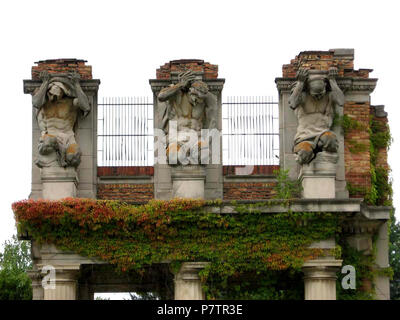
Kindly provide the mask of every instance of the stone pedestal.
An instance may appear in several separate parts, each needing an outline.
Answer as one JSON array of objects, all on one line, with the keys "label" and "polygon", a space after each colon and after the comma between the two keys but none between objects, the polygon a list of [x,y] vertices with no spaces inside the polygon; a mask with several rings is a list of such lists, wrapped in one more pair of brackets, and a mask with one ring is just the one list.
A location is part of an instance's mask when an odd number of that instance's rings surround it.
[{"label": "stone pedestal", "polygon": [[55,284],[54,288],[44,288],[44,300],[77,300],[77,278],[79,270],[79,267],[71,269],[70,268],[66,269],[56,268]]},{"label": "stone pedestal", "polygon": [[198,273],[209,263],[206,262],[187,262],[182,264],[180,271],[175,275],[174,284],[175,282],[175,300],[205,300],[205,295],[202,289],[201,281]]},{"label": "stone pedestal", "polygon": [[310,164],[303,165],[300,172],[300,178],[302,182],[302,198],[308,199],[335,198],[336,194],[335,182],[336,176],[336,163],[338,159],[338,155],[336,153],[320,152]]},{"label": "stone pedestal", "polygon": [[305,275],[304,277],[305,291],[305,300],[336,300],[336,282],[337,278],[336,273],[339,269],[342,264],[342,260],[335,260],[321,259],[319,260],[312,260],[308,261],[304,264],[302,269]]},{"label": "stone pedestal", "polygon": [[204,199],[205,189],[206,172],[204,167],[200,165],[189,165],[185,166],[180,166],[172,167],[172,178],[173,198],[185,198],[200,199]]},{"label": "stone pedestal", "polygon": [[41,179],[43,187],[42,194],[43,199],[56,200],[68,197],[76,197],[77,193],[78,176],[75,168],[70,167],[66,168],[58,167],[50,167],[46,168],[41,168]]}]

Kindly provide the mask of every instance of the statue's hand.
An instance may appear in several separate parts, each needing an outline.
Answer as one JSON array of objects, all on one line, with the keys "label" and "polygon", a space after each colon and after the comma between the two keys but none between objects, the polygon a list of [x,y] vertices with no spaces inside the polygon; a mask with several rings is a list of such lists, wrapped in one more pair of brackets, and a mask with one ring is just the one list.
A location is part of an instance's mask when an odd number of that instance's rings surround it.
[{"label": "statue's hand", "polygon": [[331,67],[330,69],[329,67],[328,78],[333,80],[334,79],[338,76],[338,71],[336,67]]},{"label": "statue's hand", "polygon": [[191,72],[193,71],[189,70],[181,75],[180,79],[180,83],[182,87],[188,87],[191,83],[191,82],[195,80],[195,75]]},{"label": "statue's hand", "polygon": [[308,76],[308,69],[304,69],[302,68],[300,69],[299,69],[296,75],[297,80],[301,82],[305,82]]},{"label": "statue's hand", "polygon": [[49,75],[48,71],[44,70],[45,71],[41,71],[39,75],[39,80],[40,78],[43,82],[48,81],[49,81],[50,77],[50,73]]}]

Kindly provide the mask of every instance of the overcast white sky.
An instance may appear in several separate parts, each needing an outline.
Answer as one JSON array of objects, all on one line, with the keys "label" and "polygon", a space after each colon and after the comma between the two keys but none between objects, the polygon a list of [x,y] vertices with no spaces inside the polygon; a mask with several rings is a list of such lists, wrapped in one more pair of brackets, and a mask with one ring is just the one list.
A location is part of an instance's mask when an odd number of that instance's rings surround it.
[{"label": "overcast white sky", "polygon": [[50,1],[37,0],[33,1],[0,1],[0,102],[1,106],[0,129],[1,136],[0,177],[0,244],[10,237],[15,231],[11,202],[28,198],[30,192],[31,162],[31,96],[23,94],[22,80],[30,78],[31,67],[35,61],[54,58],[85,58],[93,68],[93,77],[101,80],[99,96],[151,96],[148,79],[155,78],[155,69],[169,60],[184,58],[199,58],[219,65],[219,76],[226,79],[223,96],[277,95],[274,79],[281,76],[281,67],[302,50],[327,50],[333,48],[355,48],[355,68],[373,68],[372,77],[379,78],[377,87],[372,96],[372,104],[384,104],[388,112],[394,143],[391,148],[389,161],[393,170],[395,207],[399,205],[400,198],[398,192],[400,184],[400,163],[397,159],[400,151],[400,127],[395,119],[400,115],[398,99],[400,43],[399,39],[400,25],[399,12],[396,1],[265,1],[204,0],[200,1],[185,0],[107,1]]}]

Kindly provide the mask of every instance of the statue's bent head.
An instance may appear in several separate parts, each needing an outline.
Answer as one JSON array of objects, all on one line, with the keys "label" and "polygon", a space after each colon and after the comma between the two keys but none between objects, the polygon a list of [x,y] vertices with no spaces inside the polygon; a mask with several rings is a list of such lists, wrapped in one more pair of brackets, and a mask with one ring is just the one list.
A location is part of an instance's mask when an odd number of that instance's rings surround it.
[{"label": "statue's bent head", "polygon": [[326,91],[326,79],[324,76],[320,75],[310,75],[307,80],[307,83],[309,90],[310,95],[314,98],[318,100],[319,100],[325,95]]},{"label": "statue's bent head", "polygon": [[62,83],[58,82],[52,82],[54,83],[50,83],[49,86],[47,94],[49,99],[49,101],[55,101],[59,100],[63,97],[64,93],[64,86]]},{"label": "statue's bent head", "polygon": [[196,81],[194,82],[193,82],[189,90],[190,93],[199,97],[200,98],[205,98],[208,92],[208,88],[207,84],[201,81]]}]

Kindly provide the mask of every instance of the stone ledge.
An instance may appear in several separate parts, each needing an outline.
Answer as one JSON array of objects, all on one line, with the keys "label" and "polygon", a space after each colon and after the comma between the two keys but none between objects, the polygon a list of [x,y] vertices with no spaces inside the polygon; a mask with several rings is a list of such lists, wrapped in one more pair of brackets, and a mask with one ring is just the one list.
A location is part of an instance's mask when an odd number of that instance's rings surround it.
[{"label": "stone ledge", "polygon": [[[82,90],[87,92],[90,91],[97,92],[100,84],[101,83],[99,79],[94,79],[92,80],[80,80],[80,85],[82,89]],[[23,89],[25,94],[33,94],[34,90],[37,88],[39,88],[43,81],[39,80],[23,80]]]}]

